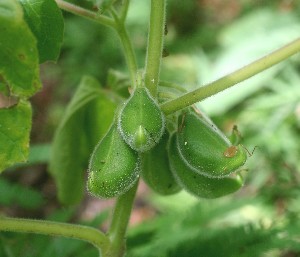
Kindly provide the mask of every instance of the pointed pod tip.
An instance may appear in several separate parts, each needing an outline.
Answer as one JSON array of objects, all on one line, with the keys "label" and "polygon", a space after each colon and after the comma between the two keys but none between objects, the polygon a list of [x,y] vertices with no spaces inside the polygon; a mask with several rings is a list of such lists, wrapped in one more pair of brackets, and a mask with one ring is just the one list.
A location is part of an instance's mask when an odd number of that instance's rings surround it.
[{"label": "pointed pod tip", "polygon": [[165,121],[164,116],[159,107],[155,101],[149,94],[146,88],[136,88],[135,91],[125,104],[120,112],[118,119],[118,129],[124,140],[131,148],[139,152],[144,152],[149,150],[157,144],[160,140],[164,131],[165,127]]},{"label": "pointed pod tip", "polygon": [[147,140],[148,136],[147,133],[145,129],[142,125],[140,125],[137,130],[134,136],[134,144],[137,149],[142,148],[147,144],[148,138]]}]

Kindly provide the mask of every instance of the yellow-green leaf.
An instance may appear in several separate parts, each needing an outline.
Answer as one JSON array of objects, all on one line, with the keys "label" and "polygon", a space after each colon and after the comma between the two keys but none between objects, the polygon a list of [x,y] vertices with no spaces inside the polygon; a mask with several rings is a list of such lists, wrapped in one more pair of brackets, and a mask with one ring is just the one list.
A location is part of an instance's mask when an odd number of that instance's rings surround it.
[{"label": "yellow-green leaf", "polygon": [[39,53],[39,62],[42,63],[48,60],[56,61],[59,55],[61,46],[63,39],[64,24],[63,17],[61,11],[54,0],[19,0],[24,8],[24,13],[25,19],[37,40],[37,45]]},{"label": "yellow-green leaf", "polygon": [[18,104],[9,108],[0,108],[0,172],[7,168],[16,163],[21,162],[26,162],[28,157],[29,149],[29,137],[31,126],[31,105],[26,101],[20,101]]},{"label": "yellow-green leaf", "polygon": [[23,18],[23,11],[21,5],[15,0],[0,0],[0,77],[9,88],[12,95],[23,97],[31,97],[41,86],[39,75],[39,65],[38,52],[35,38],[27,24]]}]

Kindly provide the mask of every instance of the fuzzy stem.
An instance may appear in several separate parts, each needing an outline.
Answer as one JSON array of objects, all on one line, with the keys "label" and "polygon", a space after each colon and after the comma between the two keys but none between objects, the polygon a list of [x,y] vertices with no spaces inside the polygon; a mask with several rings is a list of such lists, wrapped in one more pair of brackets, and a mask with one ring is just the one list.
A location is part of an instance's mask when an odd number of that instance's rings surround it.
[{"label": "fuzzy stem", "polygon": [[130,76],[132,85],[135,87],[136,83],[136,79],[137,67],[135,53],[134,53],[132,45],[127,32],[123,24],[117,28],[118,32],[118,34],[122,43],[124,50],[125,57],[129,71]]},{"label": "fuzzy stem", "polygon": [[173,100],[163,103],[161,106],[162,111],[167,115],[175,112],[191,105],[213,95],[233,86],[238,83],[247,79],[258,73],[263,71],[282,61],[299,52],[300,50],[300,38],[299,38],[289,44],[250,64],[236,71],[213,82],[206,85],[195,90],[185,94]]},{"label": "fuzzy stem", "polygon": [[119,18],[116,12],[111,8],[111,13],[114,19],[108,17],[95,12],[90,11],[70,3],[66,2],[62,0],[55,0],[58,6],[62,9],[69,12],[83,17],[94,21],[107,26],[114,28],[117,32],[121,41],[124,51],[124,53],[131,79],[131,82],[134,87],[135,83],[135,76],[137,71],[137,67],[135,54],[124,23],[125,21],[129,5],[129,0],[125,1],[121,16],[121,18]]},{"label": "fuzzy stem", "polygon": [[146,61],[145,70],[145,84],[148,89],[153,97],[156,97],[157,89],[159,78],[160,68],[162,55],[163,45],[163,41],[165,22],[165,16],[166,0],[151,0],[151,6],[150,21],[148,41]]},{"label": "fuzzy stem", "polygon": [[126,18],[128,11],[130,0],[124,0],[123,2],[123,6],[122,8],[120,17],[121,21],[122,21],[124,22]]},{"label": "fuzzy stem", "polygon": [[135,55],[130,38],[129,39],[128,33],[125,27],[124,21],[121,20],[114,9],[111,9],[111,13],[115,21],[116,25],[115,27],[118,34],[124,50],[124,53],[127,64],[129,71],[132,84],[134,88],[136,84],[136,82],[137,64]]},{"label": "fuzzy stem", "polygon": [[116,257],[121,257],[124,255],[126,248],[126,242],[125,237],[128,224],[131,213],[132,208],[138,184],[137,182],[128,192],[118,198],[115,207],[113,214],[110,228],[108,232],[108,235],[111,242],[110,252],[109,256]]},{"label": "fuzzy stem", "polygon": [[5,231],[18,232],[33,233],[46,235],[53,236],[60,236],[82,240],[92,244],[96,247],[104,254],[105,254],[109,247],[109,239],[100,231],[94,228],[86,226],[71,224],[49,221],[38,220],[24,219],[14,218],[0,217],[0,230]]},{"label": "fuzzy stem", "polygon": [[110,27],[114,27],[115,26],[114,21],[110,18],[104,15],[102,15],[98,13],[90,11],[73,4],[66,2],[62,0],[55,0],[59,8],[60,8],[63,10],[67,11],[76,15],[84,17],[94,21]]}]

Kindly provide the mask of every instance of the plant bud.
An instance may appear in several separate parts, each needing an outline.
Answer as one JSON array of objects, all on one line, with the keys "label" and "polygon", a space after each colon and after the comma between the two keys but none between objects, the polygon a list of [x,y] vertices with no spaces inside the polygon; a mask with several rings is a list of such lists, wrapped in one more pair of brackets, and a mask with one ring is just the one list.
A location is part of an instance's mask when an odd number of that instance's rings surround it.
[{"label": "plant bud", "polygon": [[146,184],[154,191],[159,194],[164,195],[170,195],[178,192],[182,189],[177,183],[170,169],[168,153],[167,154],[167,149],[169,134],[167,131],[163,136],[159,143],[153,148],[149,151],[143,154],[142,157],[141,174]]},{"label": "plant bud", "polygon": [[247,159],[247,154],[243,146],[241,145],[234,146],[226,137],[215,125],[208,122],[207,119],[202,118],[200,114],[190,111],[189,112],[181,114],[178,121],[177,146],[181,157],[185,162],[192,169],[202,175],[209,177],[224,177],[235,171],[243,165]]},{"label": "plant bud", "polygon": [[145,88],[136,88],[133,94],[125,104],[119,115],[118,120],[118,128],[123,138],[127,144],[131,146],[131,148],[139,152],[143,152],[147,151],[156,145],[159,141],[164,131],[165,122],[164,117],[159,107],[152,97],[149,94],[148,90]]},{"label": "plant bud", "polygon": [[196,172],[188,165],[182,159],[180,155],[179,150],[177,146],[177,139],[175,135],[172,135],[169,147],[169,152],[170,166],[176,180],[178,184],[188,192],[192,194],[197,197],[204,198],[216,198],[230,194],[236,191],[241,188],[243,184],[243,178],[239,175],[229,176],[222,178],[211,178],[200,174]]},{"label": "plant bud", "polygon": [[112,125],[108,132],[98,144],[95,148],[91,156],[89,166],[88,190],[91,194],[101,198],[112,198],[123,194],[131,188],[137,180],[139,176],[139,161],[138,154],[125,143],[118,131],[115,125]]}]

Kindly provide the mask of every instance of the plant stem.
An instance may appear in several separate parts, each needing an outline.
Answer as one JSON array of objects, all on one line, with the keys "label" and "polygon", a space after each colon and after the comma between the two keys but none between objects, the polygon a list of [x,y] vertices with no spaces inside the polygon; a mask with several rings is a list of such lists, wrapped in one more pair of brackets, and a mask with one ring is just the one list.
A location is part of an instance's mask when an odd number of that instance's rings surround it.
[{"label": "plant stem", "polygon": [[123,23],[125,20],[128,12],[128,8],[129,6],[130,0],[124,0],[123,2],[123,6],[121,12],[120,19]]},{"label": "plant stem", "polygon": [[286,59],[300,51],[300,38],[299,38],[289,44],[250,64],[238,70],[215,81],[206,85],[195,90],[185,94],[175,99],[162,104],[161,107],[162,111],[167,115],[189,106],[195,103],[220,92],[235,85],[236,84],[247,79],[260,72],[267,69],[280,62]]},{"label": "plant stem", "polygon": [[124,6],[121,14],[121,18],[119,18],[116,12],[111,8],[111,12],[114,19],[108,17],[95,12],[90,11],[70,3],[66,2],[62,0],[55,0],[58,6],[62,9],[69,12],[97,22],[115,29],[119,35],[122,45],[124,49],[125,58],[128,66],[132,84],[135,85],[135,76],[137,71],[137,67],[136,60],[132,45],[130,40],[124,23],[126,18],[127,13],[129,4],[129,0],[124,1]]},{"label": "plant stem", "polygon": [[128,192],[118,198],[115,207],[112,218],[112,221],[108,232],[108,236],[111,242],[110,251],[110,255],[108,256],[115,257],[121,257],[125,254],[126,245],[125,236],[134,200],[138,184],[138,181]]},{"label": "plant stem", "polygon": [[14,218],[0,217],[0,230],[5,231],[18,232],[33,233],[54,236],[60,236],[72,238],[82,240],[88,242],[92,244],[96,247],[104,254],[105,254],[109,247],[109,239],[100,231],[94,228],[86,226],[71,224],[49,221],[25,219]]},{"label": "plant stem", "polygon": [[115,10],[112,7],[111,12],[111,13],[115,21],[116,26],[115,27],[121,41],[124,51],[123,50],[127,64],[129,70],[132,86],[134,86],[135,88],[136,82],[137,65],[136,60],[135,53],[134,53],[131,41],[129,38],[127,30],[126,30],[124,21],[119,18]]},{"label": "plant stem", "polygon": [[159,86],[172,88],[183,93],[185,93],[188,91],[185,88],[175,83],[171,82],[164,81],[160,81],[159,84],[161,85]]},{"label": "plant stem", "polygon": [[127,32],[123,23],[117,30],[124,50],[125,57],[129,71],[130,76],[132,85],[134,88],[136,84],[136,79],[137,67],[135,54],[133,50],[132,45]]},{"label": "plant stem", "polygon": [[62,0],[55,0],[59,8],[60,8],[63,10],[67,11],[76,15],[84,17],[94,21],[110,27],[114,27],[115,26],[114,21],[110,18],[104,15],[102,15],[96,12],[90,11],[73,4],[66,2]]},{"label": "plant stem", "polygon": [[160,68],[162,55],[163,45],[163,41],[165,22],[165,14],[166,0],[151,0],[151,6],[150,21],[148,41],[146,61],[145,67],[145,84],[148,89],[153,97],[156,97],[157,89],[159,78]]}]

